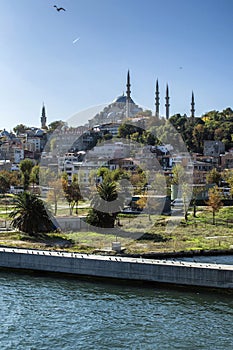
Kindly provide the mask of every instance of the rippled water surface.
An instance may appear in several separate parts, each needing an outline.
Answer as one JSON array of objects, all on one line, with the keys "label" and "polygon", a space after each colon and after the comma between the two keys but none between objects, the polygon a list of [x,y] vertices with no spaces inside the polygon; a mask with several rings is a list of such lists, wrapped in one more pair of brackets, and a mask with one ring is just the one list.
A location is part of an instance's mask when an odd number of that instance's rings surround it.
[{"label": "rippled water surface", "polygon": [[95,350],[114,349],[191,349],[233,349],[233,301],[231,296],[216,293],[177,291],[152,287],[143,287],[92,282],[74,279],[25,275],[4,271],[0,271],[0,314],[1,318],[0,337],[0,349],[18,350],[33,349],[38,350],[47,349],[91,349]]}]

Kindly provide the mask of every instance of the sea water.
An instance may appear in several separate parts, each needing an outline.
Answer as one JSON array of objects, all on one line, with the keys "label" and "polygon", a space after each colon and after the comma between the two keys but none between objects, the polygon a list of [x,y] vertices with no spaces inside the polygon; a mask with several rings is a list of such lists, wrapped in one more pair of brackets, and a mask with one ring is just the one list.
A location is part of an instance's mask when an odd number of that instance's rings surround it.
[{"label": "sea water", "polygon": [[149,349],[153,350],[178,349],[212,349],[233,350],[233,298],[229,295],[215,292],[178,290],[139,285],[81,280],[77,278],[66,278],[62,276],[48,276],[18,273],[0,270],[0,349],[19,350],[29,350],[80,349],[84,350]]}]

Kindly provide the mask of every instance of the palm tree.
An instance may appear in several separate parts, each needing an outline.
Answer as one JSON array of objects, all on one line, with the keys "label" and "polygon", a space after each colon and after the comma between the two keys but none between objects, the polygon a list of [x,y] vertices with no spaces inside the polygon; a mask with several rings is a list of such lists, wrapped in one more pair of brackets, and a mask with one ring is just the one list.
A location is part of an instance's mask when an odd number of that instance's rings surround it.
[{"label": "palm tree", "polygon": [[13,210],[10,214],[10,218],[13,218],[11,224],[14,228],[18,229],[23,232],[27,233],[31,236],[37,236],[39,232],[49,232],[54,231],[55,227],[48,213],[45,208],[42,200],[35,195],[25,191],[25,192],[19,194],[15,196],[14,205],[15,206]]},{"label": "palm tree", "polygon": [[113,228],[116,218],[117,214],[122,210],[123,206],[123,202],[118,194],[117,189],[116,183],[105,180],[97,186],[97,193],[93,197],[91,204],[92,207],[87,217],[87,222],[95,226],[107,228]]}]

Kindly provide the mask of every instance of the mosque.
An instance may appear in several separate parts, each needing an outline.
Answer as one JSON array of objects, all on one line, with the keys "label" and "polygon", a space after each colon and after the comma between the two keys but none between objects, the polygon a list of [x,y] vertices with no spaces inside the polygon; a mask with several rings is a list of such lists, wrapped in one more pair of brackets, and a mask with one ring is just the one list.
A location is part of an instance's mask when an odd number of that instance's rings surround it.
[{"label": "mosque", "polygon": [[[138,114],[144,110],[136,104],[133,100],[131,96],[131,92],[130,87],[131,87],[130,78],[130,73],[128,70],[127,77],[126,90],[126,94],[123,94],[115,99],[107,106],[100,112],[96,114],[93,118],[88,120],[88,127],[91,128],[95,127],[96,125],[100,125],[114,123],[122,123],[125,119],[134,118]],[[155,108],[154,115],[159,118],[161,117],[160,112],[160,95],[158,79],[156,80],[155,99]],[[165,106],[165,118],[169,120],[170,114],[170,105],[169,100],[170,100],[168,83],[166,87]],[[45,107],[44,104],[42,108],[41,121],[41,129],[46,129],[46,123],[47,119],[46,116]],[[195,109],[194,94],[192,91],[191,102],[191,113],[190,117],[195,118]]]},{"label": "mosque", "polygon": [[[100,112],[93,117],[93,118],[88,121],[90,129],[96,125],[111,123],[120,123],[124,120],[130,118],[134,118],[138,114],[144,110],[136,104],[133,100],[131,96],[130,72],[128,71],[127,75],[126,96],[124,93],[107,106]],[[158,79],[156,80],[155,103],[155,116],[159,118],[160,117],[160,109],[159,111],[160,103],[160,99],[159,95],[160,95]],[[165,106],[165,118],[169,120],[170,114],[170,105],[169,100],[170,100],[168,83],[166,87]],[[195,116],[195,109],[194,94],[192,91],[191,104],[191,117],[194,118]]]}]

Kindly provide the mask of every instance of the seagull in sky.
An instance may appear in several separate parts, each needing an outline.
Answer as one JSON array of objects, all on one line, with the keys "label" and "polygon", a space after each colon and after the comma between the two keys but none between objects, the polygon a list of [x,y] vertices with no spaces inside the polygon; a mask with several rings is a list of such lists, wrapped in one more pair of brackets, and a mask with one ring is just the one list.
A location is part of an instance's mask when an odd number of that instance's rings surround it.
[{"label": "seagull in sky", "polygon": [[74,41],[73,39],[73,44],[74,44],[81,38],[80,37],[76,38]]},{"label": "seagull in sky", "polygon": [[55,4],[54,6],[58,12],[62,10],[65,11],[67,11],[62,7],[58,8]]}]

